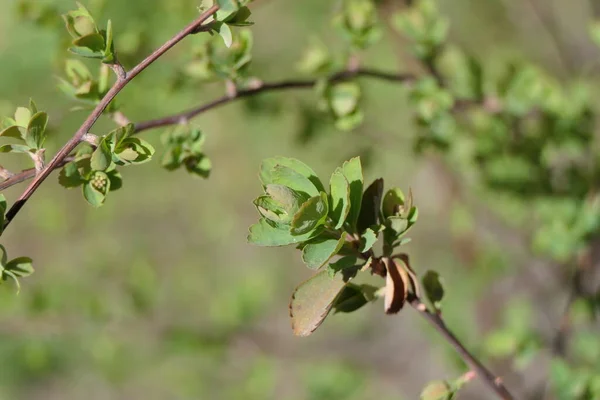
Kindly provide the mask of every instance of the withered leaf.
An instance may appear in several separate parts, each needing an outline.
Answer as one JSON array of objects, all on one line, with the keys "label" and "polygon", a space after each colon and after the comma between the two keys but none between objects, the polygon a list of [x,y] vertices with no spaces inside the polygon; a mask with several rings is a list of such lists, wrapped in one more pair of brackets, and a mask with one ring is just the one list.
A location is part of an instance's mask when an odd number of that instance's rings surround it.
[{"label": "withered leaf", "polygon": [[408,294],[409,277],[408,274],[400,264],[394,260],[389,258],[385,258],[382,260],[387,269],[386,280],[386,285],[384,303],[386,314],[394,314],[400,311],[404,305]]},{"label": "withered leaf", "polygon": [[327,270],[323,270],[299,285],[295,290],[292,296],[290,304],[290,315],[292,322],[292,328],[295,335],[300,336],[308,336],[318,328],[330,312],[332,305],[340,293],[356,273],[356,268],[352,271],[342,271],[345,273],[338,273],[331,277]]}]

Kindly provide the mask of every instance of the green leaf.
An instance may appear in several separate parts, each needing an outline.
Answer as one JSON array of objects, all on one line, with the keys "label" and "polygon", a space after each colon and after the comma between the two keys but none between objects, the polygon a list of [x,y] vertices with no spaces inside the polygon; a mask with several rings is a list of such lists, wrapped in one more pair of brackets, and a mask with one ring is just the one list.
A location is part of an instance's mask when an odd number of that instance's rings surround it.
[{"label": "green leaf", "polygon": [[335,301],[333,305],[335,313],[341,312],[348,313],[358,310],[371,301],[375,299],[375,293],[378,289],[377,287],[370,285],[357,285],[349,283],[342,291]]},{"label": "green leaf", "polygon": [[315,230],[319,226],[324,224],[326,220],[328,212],[328,196],[322,191],[320,195],[312,197],[303,204],[292,220],[290,232],[294,235],[303,235]]},{"label": "green leaf", "polygon": [[90,164],[92,169],[98,171],[104,171],[109,168],[112,162],[112,155],[110,147],[107,142],[106,138],[102,138],[97,148],[93,152],[90,160]]},{"label": "green leaf", "polygon": [[32,116],[28,124],[26,133],[25,138],[27,145],[33,148],[38,149],[42,148],[46,137],[45,133],[48,121],[48,115],[44,112],[38,112]]},{"label": "green leaf", "polygon": [[308,197],[284,185],[272,184],[268,184],[265,189],[266,193],[275,201],[280,204],[283,209],[292,217],[300,208],[303,203],[308,200]]},{"label": "green leaf", "polygon": [[249,243],[260,246],[283,246],[291,244],[295,244],[303,242],[319,234],[320,230],[318,229],[312,232],[307,233],[303,235],[292,235],[288,230],[278,229],[269,224],[264,218],[261,218],[258,223],[252,225],[249,229],[249,234],[247,238]]},{"label": "green leaf", "polygon": [[27,128],[27,127],[32,116],[32,115],[31,111],[27,108],[23,107],[18,107],[15,113],[15,119],[16,125],[21,126],[19,127]]},{"label": "green leaf", "polygon": [[344,175],[349,184],[350,194],[350,209],[348,219],[352,228],[355,229],[359,214],[363,192],[363,177],[361,163],[359,156],[343,163],[342,170]]},{"label": "green leaf", "polygon": [[397,216],[388,217],[385,221],[386,228],[390,229],[394,232],[395,236],[400,235],[408,229],[409,222],[407,219]]},{"label": "green leaf", "polygon": [[36,103],[30,97],[29,104],[29,108],[32,114],[36,114],[38,111],[38,109]]},{"label": "green leaf", "polygon": [[259,175],[260,179],[264,186],[270,183],[273,183],[273,170],[278,165],[287,167],[309,179],[316,188],[317,188],[318,192],[325,191],[324,187],[314,171],[306,164],[294,158],[280,157],[274,157],[263,160],[261,164]]},{"label": "green leaf", "polygon": [[319,196],[319,191],[311,181],[307,177],[288,167],[281,165],[276,165],[272,170],[272,183],[283,185],[288,187],[300,193],[309,197]]},{"label": "green leaf", "polygon": [[232,18],[228,19],[227,24],[231,26],[248,26],[253,25],[253,22],[248,21],[248,19],[251,15],[251,11],[248,7],[244,6],[238,10]]},{"label": "green leaf", "polygon": [[328,272],[325,270],[318,273],[298,286],[293,293],[290,305],[290,314],[292,321],[292,328],[295,335],[300,336],[308,336],[320,326],[331,310],[332,305],[336,298],[352,277],[344,277],[343,274],[336,274],[333,278],[329,276]]},{"label": "green leaf", "polygon": [[216,0],[217,4],[219,5],[219,9],[216,13],[216,17],[217,21],[225,21],[234,16],[239,9],[239,4],[237,0]]},{"label": "green leaf", "polygon": [[74,54],[78,55],[82,57],[89,58],[102,59],[104,56],[103,52],[99,52],[93,51],[88,48],[84,47],[71,47],[67,50]]},{"label": "green leaf", "polygon": [[352,255],[348,255],[340,258],[333,263],[328,264],[327,270],[330,276],[332,277],[337,273],[353,267],[357,264],[357,257]]},{"label": "green leaf", "polygon": [[103,36],[99,33],[91,33],[84,36],[79,37],[72,42],[74,46],[86,48],[95,53],[99,53],[104,52],[105,48],[105,40]]},{"label": "green leaf", "polygon": [[76,187],[82,185],[85,181],[79,172],[78,165],[74,162],[70,162],[63,167],[60,172],[58,180],[60,185],[66,188],[71,188]]},{"label": "green leaf", "polygon": [[21,131],[17,125],[13,125],[6,128],[0,132],[0,136],[13,138],[22,140],[23,138]]},{"label": "green leaf", "polygon": [[232,32],[228,24],[224,23],[214,23],[214,28],[221,37],[223,40],[226,47],[229,48],[231,47],[233,41]]},{"label": "green leaf", "polygon": [[425,274],[422,279],[424,289],[426,295],[428,299],[435,308],[439,310],[441,306],[441,302],[444,296],[444,290],[441,278],[436,271],[429,270]]},{"label": "green leaf", "polygon": [[[0,272],[6,264],[7,262],[7,252],[4,246],[0,244],[0,251],[2,255],[0,257]],[[0,279],[1,277],[1,272],[0,274]],[[2,197],[4,197],[3,194]]]},{"label": "green leaf", "polygon": [[32,264],[32,259],[28,257],[19,257],[14,259],[7,263],[4,267],[5,270],[9,271],[17,277],[25,277],[31,275],[34,271]]},{"label": "green leaf", "polygon": [[444,381],[433,381],[428,384],[423,390],[420,395],[420,400],[451,400],[453,394],[452,389],[448,383]]},{"label": "green leaf", "polygon": [[115,61],[114,49],[113,36],[112,21],[108,19],[107,26],[107,30],[102,32],[105,42],[104,56],[102,62],[109,64]]},{"label": "green leaf", "polygon": [[327,263],[331,257],[338,253],[345,241],[344,234],[339,238],[323,236],[319,236],[306,243],[302,251],[302,258],[304,263],[311,269],[318,269]]},{"label": "green leaf", "polygon": [[30,153],[30,147],[26,145],[10,144],[6,144],[8,145],[4,145],[0,146],[0,153],[6,153],[10,152],[15,153]]},{"label": "green leaf", "polygon": [[377,234],[371,229],[369,228],[368,227],[362,235],[361,234],[359,252],[363,253],[371,249],[374,244],[376,243],[377,239]]},{"label": "green leaf", "polygon": [[383,179],[379,178],[374,181],[365,191],[362,197],[360,212],[357,223],[358,232],[363,232],[370,227],[378,224],[379,217],[383,192]]},{"label": "green leaf", "polygon": [[393,188],[388,190],[383,198],[382,209],[383,216],[386,218],[392,216],[397,216],[401,214],[405,201],[405,197],[402,191],[398,188]]},{"label": "green leaf", "polygon": [[350,210],[350,187],[345,177],[341,168],[337,168],[332,175],[330,181],[330,209],[329,214],[335,224],[333,229],[338,229],[342,227],[347,217]]},{"label": "green leaf", "polygon": [[360,96],[360,88],[356,82],[344,82],[333,86],[330,90],[329,96],[332,110],[337,117],[341,117],[352,114],[356,110]]}]

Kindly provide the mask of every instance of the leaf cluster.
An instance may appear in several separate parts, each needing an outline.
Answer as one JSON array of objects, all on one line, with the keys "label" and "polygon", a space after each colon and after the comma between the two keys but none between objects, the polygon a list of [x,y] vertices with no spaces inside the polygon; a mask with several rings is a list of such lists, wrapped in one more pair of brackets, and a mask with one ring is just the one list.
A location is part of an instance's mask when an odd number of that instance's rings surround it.
[{"label": "leaf cluster", "polygon": [[167,130],[162,136],[162,142],[166,149],[161,162],[162,166],[168,170],[175,170],[184,167],[189,173],[197,175],[204,178],[208,178],[212,168],[212,163],[203,150],[206,135],[197,128],[187,125],[179,125],[171,130]]},{"label": "leaf cluster", "polygon": [[116,60],[113,38],[112,22],[109,19],[106,29],[99,29],[94,19],[88,10],[82,4],[77,2],[78,9],[63,15],[63,19],[67,30],[73,39],[72,46],[69,50],[73,53],[86,58],[100,59],[103,63],[110,64],[114,63]]},{"label": "leaf cluster", "polygon": [[[328,266],[296,289],[290,306],[295,334],[308,335],[320,325],[333,306],[339,312],[354,311],[374,298],[375,289],[368,285],[348,285],[358,272],[368,270],[386,278],[386,312],[393,313],[400,311],[409,294],[418,292],[415,274],[409,266],[407,257],[390,258],[392,251],[408,241],[402,238],[416,221],[418,214],[417,209],[412,203],[412,196],[407,197],[397,188],[390,189],[384,196],[383,179],[377,179],[363,191],[363,177],[361,163],[357,156],[336,169],[330,177],[328,190],[310,167],[296,159],[280,157],[263,160],[259,175],[264,193],[253,201],[261,217],[259,222],[249,228],[248,242],[262,246],[281,246],[293,244],[302,252],[302,259],[309,268],[316,270]],[[375,257],[373,248],[379,237],[384,237],[384,258]],[[341,257],[334,262],[329,261],[336,255]]]},{"label": "leaf cluster", "polygon": [[0,133],[0,137],[16,139],[19,143],[11,144],[7,144],[0,146],[0,153],[23,153],[29,155],[36,163],[43,160],[44,145],[47,135],[48,116],[46,112],[39,111],[33,100],[30,100],[29,107],[18,107],[13,117],[4,117]]}]

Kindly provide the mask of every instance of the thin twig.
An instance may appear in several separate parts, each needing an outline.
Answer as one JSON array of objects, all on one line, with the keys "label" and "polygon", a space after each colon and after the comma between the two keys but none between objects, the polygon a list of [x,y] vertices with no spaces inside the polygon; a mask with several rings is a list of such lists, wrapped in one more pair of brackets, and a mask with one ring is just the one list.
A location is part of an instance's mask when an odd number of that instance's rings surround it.
[{"label": "thin twig", "polygon": [[[139,133],[146,130],[178,124],[182,121],[187,121],[198,115],[210,110],[234,101],[240,99],[266,92],[290,89],[305,89],[312,88],[317,83],[317,79],[307,79],[305,80],[291,80],[268,83],[263,83],[251,88],[237,91],[234,97],[226,95],[210,102],[187,111],[158,119],[139,122],[135,124],[134,133]],[[350,79],[356,77],[368,77],[393,82],[412,82],[416,77],[412,75],[399,73],[397,74],[384,72],[372,69],[363,68],[355,71],[342,71],[332,75],[329,79],[330,82],[338,82]],[[7,179],[0,183],[0,192],[19,183],[35,177],[35,169],[27,169],[11,176]],[[63,167],[68,162],[72,160],[72,156],[53,166],[55,169]]]},{"label": "thin twig", "polygon": [[[312,88],[318,81],[314,79],[308,79],[306,80],[288,80],[279,82],[265,83],[256,87],[243,90],[238,90],[234,96],[226,95],[208,103],[181,113],[158,119],[142,122],[135,124],[135,133],[150,129],[177,124],[182,120],[186,121],[206,111],[236,100],[252,96],[263,92],[290,89],[303,89]],[[332,75],[329,79],[330,82],[338,82],[361,76],[375,78],[395,82],[409,82],[413,81],[417,78],[410,74],[401,74],[388,73],[370,69],[358,69],[354,71],[345,70]]]},{"label": "thin twig", "polygon": [[433,326],[454,348],[471,369],[474,372],[482,379],[484,383],[502,399],[507,400],[515,399],[503,384],[501,379],[488,370],[484,365],[467,350],[460,341],[449,329],[442,318],[438,315],[429,311],[424,303],[421,302],[418,298],[414,297],[410,301],[411,306]]},{"label": "thin twig", "polygon": [[116,67],[116,71],[118,78],[115,83],[70,140],[63,146],[49,163],[43,168],[13,205],[7,213],[4,226],[6,228],[27,201],[52,171],[60,165],[63,161],[79,144],[82,138],[96,122],[106,108],[122,89],[141,72],[184,38],[193,32],[197,30],[200,25],[208,19],[219,9],[218,5],[214,5],[202,14],[194,21],[142,61],[130,71],[126,72],[123,68]]}]

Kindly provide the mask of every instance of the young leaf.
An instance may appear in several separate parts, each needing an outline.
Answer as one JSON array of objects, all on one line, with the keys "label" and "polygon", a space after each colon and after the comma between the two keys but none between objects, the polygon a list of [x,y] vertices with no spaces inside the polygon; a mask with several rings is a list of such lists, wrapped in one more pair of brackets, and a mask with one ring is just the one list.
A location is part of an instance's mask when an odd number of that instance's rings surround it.
[{"label": "young leaf", "polygon": [[82,177],[79,171],[77,164],[74,162],[70,162],[63,167],[60,172],[58,180],[59,180],[59,184],[66,188],[71,188],[76,187],[82,185],[85,181]]},{"label": "young leaf", "polygon": [[32,116],[32,115],[31,111],[27,108],[23,107],[18,107],[15,113],[15,119],[16,125],[21,126],[19,127],[27,128],[27,127]]},{"label": "young leaf", "polygon": [[441,306],[441,302],[444,296],[444,290],[441,278],[436,271],[429,270],[425,274],[422,279],[423,285],[425,292],[426,296],[433,306],[438,310],[439,310]]},{"label": "young leaf", "polygon": [[319,192],[326,190],[314,171],[306,164],[294,158],[280,157],[274,157],[263,160],[260,168],[259,177],[264,186],[270,183],[273,183],[273,170],[278,165],[284,166],[289,168],[309,179]]},{"label": "young leaf", "polygon": [[445,381],[434,381],[427,384],[427,385],[423,390],[420,395],[420,400],[451,400],[453,393],[449,384]]},{"label": "young leaf", "polygon": [[350,209],[348,219],[352,228],[356,228],[356,225],[360,211],[360,207],[363,193],[363,177],[361,163],[359,156],[343,163],[342,170],[344,175],[349,184],[350,194]]},{"label": "young leaf", "polygon": [[347,217],[350,210],[350,188],[348,182],[343,174],[341,168],[337,168],[332,175],[330,181],[330,209],[329,214],[335,224],[333,229],[338,229],[342,227]]},{"label": "young leaf", "polygon": [[90,165],[93,170],[100,171],[104,171],[110,167],[112,160],[112,155],[110,147],[106,140],[103,138],[96,149],[92,154],[90,161]]},{"label": "young leaf", "polygon": [[261,218],[258,223],[254,224],[249,229],[249,234],[247,238],[249,243],[260,246],[282,246],[299,243],[303,242],[319,234],[321,230],[317,228],[315,231],[309,232],[303,235],[292,235],[288,230],[278,229],[269,224],[264,218]]},{"label": "young leaf", "polygon": [[360,212],[357,224],[357,228],[359,232],[363,232],[370,227],[378,224],[379,217],[383,192],[383,179],[379,178],[372,183],[365,191],[362,197]]},{"label": "young leaf", "polygon": [[290,304],[290,316],[292,320],[292,328],[295,335],[300,336],[308,336],[320,326],[331,310],[332,305],[336,298],[352,277],[344,277],[343,274],[336,274],[333,278],[329,276],[327,271],[323,270],[301,284],[294,290]]},{"label": "young leaf", "polygon": [[216,30],[223,40],[225,45],[227,48],[231,47],[233,41],[232,32],[228,24],[224,23],[216,23],[214,26]]},{"label": "young leaf", "polygon": [[323,191],[319,195],[312,197],[303,204],[292,220],[290,232],[294,235],[303,235],[313,231],[325,222],[328,212],[328,197]]},{"label": "young leaf", "polygon": [[47,113],[43,112],[38,112],[32,116],[28,123],[25,137],[25,141],[27,145],[33,148],[38,149],[42,148],[46,137],[45,133],[48,121],[48,117]]},{"label": "young leaf", "polygon": [[34,271],[32,264],[32,259],[28,257],[19,257],[12,260],[5,265],[4,268],[7,271],[9,271],[17,277],[25,277],[31,275]]},{"label": "young leaf", "polygon": [[319,191],[311,181],[307,177],[288,167],[281,165],[276,165],[271,172],[272,183],[283,185],[289,187],[294,190],[310,197],[319,196]]},{"label": "young leaf", "polygon": [[318,269],[327,263],[331,257],[338,253],[345,241],[343,233],[342,237],[338,238],[322,236],[317,237],[306,243],[302,251],[302,259],[307,266],[312,269]]},{"label": "young leaf", "polygon": [[368,227],[362,235],[361,234],[359,252],[363,253],[371,249],[374,244],[375,244],[377,240],[377,236],[375,232],[371,229],[369,228]]},{"label": "young leaf", "polygon": [[11,125],[6,128],[0,132],[0,136],[13,138],[22,140],[23,138],[21,131],[17,125]]},{"label": "young leaf", "polygon": [[387,191],[383,199],[382,206],[382,213],[385,218],[392,216],[396,216],[400,215],[405,202],[405,198],[403,192],[397,188],[393,188]]}]

